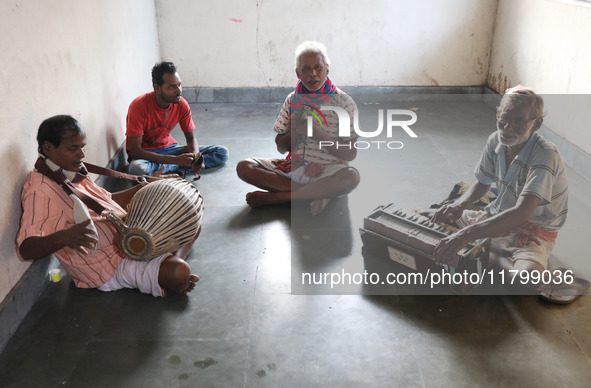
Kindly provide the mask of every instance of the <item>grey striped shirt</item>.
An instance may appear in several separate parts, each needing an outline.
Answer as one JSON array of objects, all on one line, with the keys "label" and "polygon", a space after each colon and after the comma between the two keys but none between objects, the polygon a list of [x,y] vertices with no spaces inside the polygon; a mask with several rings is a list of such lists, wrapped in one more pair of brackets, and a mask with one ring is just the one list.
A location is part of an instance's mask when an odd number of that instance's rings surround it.
[{"label": "grey striped shirt", "polygon": [[495,183],[499,193],[497,199],[486,208],[493,215],[511,208],[515,206],[520,195],[531,194],[540,198],[540,202],[531,216],[529,221],[537,224],[545,231],[556,232],[565,222],[568,210],[568,179],[563,161],[555,145],[538,134],[534,132],[507,171],[505,157],[505,146],[500,143],[498,131],[490,135],[478,165],[475,170],[475,175],[480,183],[488,185]]}]

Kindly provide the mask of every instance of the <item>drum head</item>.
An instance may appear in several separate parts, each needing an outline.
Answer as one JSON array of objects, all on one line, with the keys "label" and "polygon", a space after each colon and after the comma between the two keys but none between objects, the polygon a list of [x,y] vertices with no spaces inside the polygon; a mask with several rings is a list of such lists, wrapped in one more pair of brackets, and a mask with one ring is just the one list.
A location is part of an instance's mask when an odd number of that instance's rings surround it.
[{"label": "drum head", "polygon": [[131,236],[127,241],[127,247],[130,251],[131,252],[135,254],[140,255],[146,252],[147,250],[148,245],[147,241],[143,238],[138,236]]},{"label": "drum head", "polygon": [[136,260],[148,260],[154,257],[153,253],[154,249],[151,236],[144,231],[133,228],[131,228],[122,235],[122,248],[128,258]]}]

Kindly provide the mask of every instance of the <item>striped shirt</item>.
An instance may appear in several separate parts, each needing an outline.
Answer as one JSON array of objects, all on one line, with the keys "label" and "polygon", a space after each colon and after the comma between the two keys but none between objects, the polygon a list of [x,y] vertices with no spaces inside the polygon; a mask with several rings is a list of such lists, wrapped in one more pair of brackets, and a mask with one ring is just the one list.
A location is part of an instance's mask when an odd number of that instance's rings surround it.
[{"label": "striped shirt", "polygon": [[555,145],[538,134],[535,131],[507,170],[505,156],[505,146],[500,143],[498,130],[489,137],[480,161],[475,170],[476,177],[480,183],[488,185],[495,183],[498,190],[498,198],[486,208],[493,215],[511,208],[515,206],[519,197],[526,194],[536,195],[540,201],[530,217],[529,221],[539,225],[544,231],[555,232],[565,223],[568,210],[568,179],[563,161]]},{"label": "striped shirt", "polygon": [[[322,129],[330,134],[334,142],[338,141],[345,143],[356,140],[358,136],[354,129],[354,113],[356,109],[356,105],[353,99],[343,91],[337,88],[330,101],[326,102],[321,105],[341,107],[349,114],[350,121],[349,138],[338,138],[339,124],[337,113],[331,110],[323,110],[322,113],[326,117],[327,127]],[[321,148],[319,142],[306,136],[303,141],[297,141],[291,156],[300,156],[305,164],[313,163],[328,164],[343,163],[343,161],[326,150],[326,146]],[[290,114],[290,105],[295,94],[293,92],[288,95],[276,120],[274,127],[274,131],[279,134],[287,133]]]},{"label": "striped shirt", "polygon": [[[34,171],[29,174],[21,195],[23,211],[20,229],[17,235],[16,243],[18,248],[26,238],[36,236],[47,236],[74,225],[73,201],[59,185],[49,178]],[[96,288],[109,281],[124,256],[123,251],[114,244],[120,239],[120,234],[110,221],[102,218],[93,211],[88,209],[99,235],[99,245],[93,256],[81,254],[72,248],[66,247],[54,252],[64,269],[72,279],[77,287],[84,288]],[[110,193],[103,189],[87,178],[81,182],[73,184],[77,189],[92,197],[105,207],[121,218],[125,217],[126,213],[117,203],[112,200]]]}]

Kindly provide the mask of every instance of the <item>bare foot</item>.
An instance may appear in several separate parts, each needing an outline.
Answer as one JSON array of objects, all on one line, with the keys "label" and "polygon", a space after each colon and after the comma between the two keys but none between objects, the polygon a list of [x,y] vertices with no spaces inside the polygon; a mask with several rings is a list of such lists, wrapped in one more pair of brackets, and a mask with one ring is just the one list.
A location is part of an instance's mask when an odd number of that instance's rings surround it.
[{"label": "bare foot", "polygon": [[325,198],[323,199],[316,199],[311,201],[310,204],[310,211],[312,216],[315,216],[319,214],[323,211],[330,201],[330,199]]},{"label": "bare foot", "polygon": [[259,191],[255,191],[246,194],[246,201],[249,206],[253,207],[257,207],[274,204],[284,203],[290,201],[290,192],[271,192]]},{"label": "bare foot", "polygon": [[182,294],[186,294],[190,292],[195,288],[196,282],[200,281],[199,280],[199,278],[197,275],[193,274],[189,275],[188,284],[186,288],[180,291]]}]

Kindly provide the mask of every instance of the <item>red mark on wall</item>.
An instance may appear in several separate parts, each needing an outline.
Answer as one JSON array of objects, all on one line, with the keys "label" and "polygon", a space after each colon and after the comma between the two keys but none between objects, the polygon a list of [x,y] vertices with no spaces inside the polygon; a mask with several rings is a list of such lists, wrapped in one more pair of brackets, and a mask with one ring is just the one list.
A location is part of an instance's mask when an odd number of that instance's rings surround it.
[{"label": "red mark on wall", "polygon": [[230,18],[231,21],[238,23],[243,23],[243,20],[242,19]]}]

